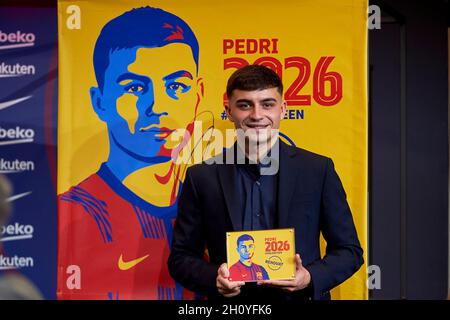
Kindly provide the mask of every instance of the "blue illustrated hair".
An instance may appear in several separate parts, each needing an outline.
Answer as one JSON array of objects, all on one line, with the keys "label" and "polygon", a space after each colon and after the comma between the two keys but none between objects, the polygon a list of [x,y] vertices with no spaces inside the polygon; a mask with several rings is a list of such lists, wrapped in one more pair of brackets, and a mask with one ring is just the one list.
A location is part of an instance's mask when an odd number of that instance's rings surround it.
[{"label": "blue illustrated hair", "polygon": [[239,247],[239,243],[242,242],[250,240],[254,241],[254,238],[251,236],[247,234],[244,234],[239,237],[238,238],[236,242],[238,247]]},{"label": "blue illustrated hair", "polygon": [[97,81],[99,89],[103,92],[104,80],[104,75],[109,63],[109,55],[116,50],[140,47],[150,48],[161,47],[173,43],[183,43],[190,46],[198,71],[199,47],[197,39],[193,32],[186,22],[177,16],[161,9],[147,6],[148,7],[135,8],[109,21],[103,28],[97,40],[95,45],[93,62]]}]

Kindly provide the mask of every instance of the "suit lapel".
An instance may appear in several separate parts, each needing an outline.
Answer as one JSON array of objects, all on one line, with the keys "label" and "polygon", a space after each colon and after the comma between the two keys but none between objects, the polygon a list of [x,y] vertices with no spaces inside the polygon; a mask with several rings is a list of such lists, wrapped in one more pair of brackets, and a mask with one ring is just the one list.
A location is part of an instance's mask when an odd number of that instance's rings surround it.
[{"label": "suit lapel", "polygon": [[296,149],[287,145],[280,140],[279,158],[280,158],[279,174],[278,189],[278,227],[283,228],[287,226],[289,211],[289,207],[293,192],[296,184],[296,180],[298,175],[298,171],[296,167]]},{"label": "suit lapel", "polygon": [[[237,189],[237,169],[235,164],[222,164],[217,166],[219,178],[229,214],[232,222],[233,228],[236,231],[242,231],[242,215],[241,211],[240,200]],[[226,151],[229,152],[230,148]],[[235,146],[232,148],[236,148],[236,144]]]}]

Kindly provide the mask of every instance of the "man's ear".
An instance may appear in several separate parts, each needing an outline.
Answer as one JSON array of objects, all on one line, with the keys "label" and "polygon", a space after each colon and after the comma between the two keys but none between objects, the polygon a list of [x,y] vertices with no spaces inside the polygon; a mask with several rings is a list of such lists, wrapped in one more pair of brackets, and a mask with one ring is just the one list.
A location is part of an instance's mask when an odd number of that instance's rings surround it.
[{"label": "man's ear", "polygon": [[231,113],[231,110],[230,105],[228,100],[225,104],[224,102],[224,106],[227,116],[228,120],[231,120],[229,121],[234,122],[233,119],[233,117]]},{"label": "man's ear", "polygon": [[102,99],[103,97],[101,92],[99,88],[95,87],[91,87],[90,90],[91,105],[92,105],[94,111],[102,121],[106,121],[106,110],[107,109],[102,106]]},{"label": "man's ear", "polygon": [[280,120],[283,120],[285,116],[287,108],[287,103],[285,100],[282,102],[281,109],[281,116]]}]

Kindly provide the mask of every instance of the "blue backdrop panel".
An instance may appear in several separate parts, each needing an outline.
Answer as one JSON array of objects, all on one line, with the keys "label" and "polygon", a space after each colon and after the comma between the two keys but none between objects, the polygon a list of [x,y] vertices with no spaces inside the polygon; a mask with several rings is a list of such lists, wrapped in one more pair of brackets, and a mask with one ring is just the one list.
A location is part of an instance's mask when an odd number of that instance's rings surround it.
[{"label": "blue backdrop panel", "polygon": [[56,226],[56,143],[57,103],[57,19],[56,8],[0,8],[0,173],[4,174],[12,183],[14,189],[11,201],[13,205],[13,214],[6,226],[1,229],[2,239],[0,245],[4,247],[0,253],[0,273],[19,271],[30,279],[38,288],[45,299],[54,299],[56,295],[56,245],[57,241]]}]

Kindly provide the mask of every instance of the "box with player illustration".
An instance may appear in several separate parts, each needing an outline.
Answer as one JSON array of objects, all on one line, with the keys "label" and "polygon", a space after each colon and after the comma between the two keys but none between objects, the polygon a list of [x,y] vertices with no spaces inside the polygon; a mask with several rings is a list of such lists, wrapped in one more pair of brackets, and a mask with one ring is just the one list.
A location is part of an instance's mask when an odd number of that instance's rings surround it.
[{"label": "box with player illustration", "polygon": [[242,281],[249,282],[261,280],[287,280],[295,278],[295,233],[294,229],[273,229],[269,230],[227,232],[226,236],[227,250],[227,263],[229,268],[231,281]]}]

